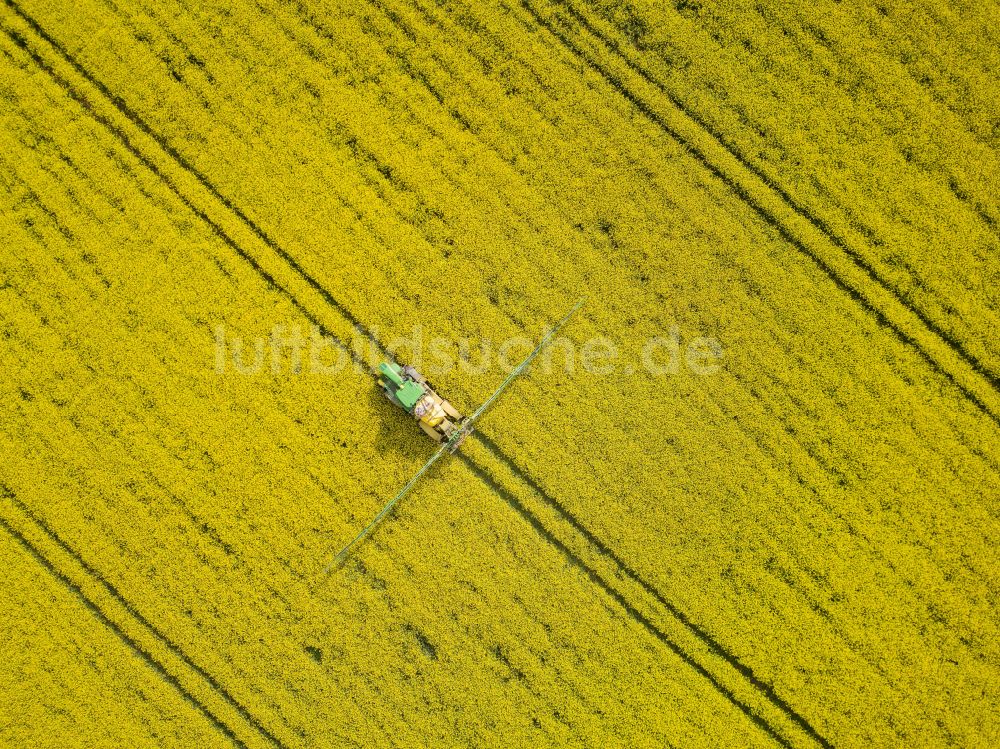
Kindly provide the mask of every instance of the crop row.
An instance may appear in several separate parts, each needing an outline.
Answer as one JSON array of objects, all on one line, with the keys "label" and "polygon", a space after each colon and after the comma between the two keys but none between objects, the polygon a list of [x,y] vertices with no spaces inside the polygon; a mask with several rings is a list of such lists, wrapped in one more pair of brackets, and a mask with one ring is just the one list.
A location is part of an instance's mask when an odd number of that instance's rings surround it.
[{"label": "crop row", "polygon": [[[153,9],[123,19],[121,63],[70,45],[104,79],[122,81],[131,106],[309,272],[338,303],[387,340],[419,320],[431,334],[471,333],[496,339],[538,330],[584,288],[592,297],[572,336],[610,335],[635,362],[638,342],[678,323],[683,330],[714,334],[725,344],[726,370],[717,378],[676,377],[667,382],[624,373],[604,378],[533,375],[482,427],[590,530],[745,662],[833,736],[908,741],[916,735],[983,731],[984,709],[975,685],[995,678],[996,656],[989,616],[994,508],[981,505],[967,487],[996,487],[996,430],[914,352],[895,340],[818,270],[795,257],[771,228],[600,81],[547,51],[552,43],[524,11],[465,13],[456,29],[443,12],[386,4],[336,16],[326,7],[226,19]],[[499,379],[496,369],[480,376],[443,375],[444,390],[470,409]],[[937,695],[948,686],[963,696],[961,712],[942,717]],[[259,65],[266,59],[292,60],[295,73]],[[430,18],[464,44],[432,44],[441,31]],[[306,110],[291,92],[308,92],[318,104]],[[271,328],[265,315],[247,337]],[[150,85],[128,82],[136,69]]]},{"label": "crop row", "polygon": [[221,378],[214,368],[214,322],[248,338],[270,322],[306,323],[300,312],[201,221],[152,173],[15,48],[6,44],[4,89],[14,93],[19,106],[5,120],[5,230],[13,239],[4,255],[4,315],[11,325],[3,387],[14,407],[3,427],[4,479],[19,502],[30,508],[162,634],[264,728],[254,743],[319,743],[483,742],[499,733],[530,743],[699,741],[720,729],[738,743],[760,742],[761,732],[676,658],[648,647],[639,630],[579,573],[566,574],[565,559],[459,463],[434,476],[343,576],[324,580],[319,574],[334,546],[359,526],[419,463],[428,446],[397,417],[382,431],[369,427],[387,417],[367,378]]}]

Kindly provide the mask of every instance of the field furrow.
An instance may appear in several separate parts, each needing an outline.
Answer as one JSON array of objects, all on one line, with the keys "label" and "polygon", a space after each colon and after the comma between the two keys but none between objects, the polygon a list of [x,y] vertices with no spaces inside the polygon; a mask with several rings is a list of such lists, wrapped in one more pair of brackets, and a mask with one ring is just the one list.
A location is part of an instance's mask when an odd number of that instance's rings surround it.
[{"label": "field furrow", "polygon": [[[57,589],[98,640],[130,654],[154,700],[122,728],[142,744],[211,741],[249,746],[571,745],[988,746],[997,740],[1000,441],[995,105],[987,83],[997,40],[975,32],[983,16],[924,4],[908,26],[896,11],[794,3],[610,4],[572,0],[475,3],[406,0],[261,2],[254,4],[6,1],[0,11],[0,233],[1,510],[9,555],[23,580]],[[323,572],[335,553],[432,454],[427,438],[377,390],[374,365],[387,358],[416,362],[463,413],[470,413],[579,296],[587,303],[558,340],[481,421],[458,455],[438,464],[343,568]],[[86,693],[101,701],[117,689],[88,665]],[[171,729],[163,710],[186,711]],[[93,727],[96,744],[116,735]]]},{"label": "field furrow", "polygon": [[[366,372],[334,381],[274,379],[265,392],[250,378],[236,378],[220,391],[213,349],[217,324],[249,338],[262,318],[278,311],[289,327],[309,323],[283,292],[249,265],[151,169],[87,115],[42,74],[19,92],[22,109],[39,111],[33,122],[10,115],[4,125],[14,177],[5,184],[4,316],[14,327],[5,344],[4,388],[12,410],[3,421],[4,479],[14,497],[100,580],[122,596],[118,603],[175,647],[178,664],[209,682],[205,699],[225,703],[262,738],[285,747],[313,743],[480,743],[498,731],[534,743],[700,743],[723,715],[734,743],[764,743],[767,733],[672,651],[637,634],[644,629],[580,572],[565,578],[565,558],[467,469],[455,465],[413,498],[412,510],[384,530],[342,583],[320,576],[333,545],[350,532],[419,458],[421,442],[363,428],[329,437],[325,414],[362,426],[379,407]],[[475,678],[479,719],[470,725],[453,708],[455,685]],[[24,146],[38,121],[56,135],[47,155]],[[42,355],[57,363],[46,377],[31,376],[31,361]],[[457,562],[448,541],[454,531],[466,537],[465,557]],[[16,86],[28,68],[7,64],[5,86]],[[458,486],[462,503],[425,502]],[[482,569],[497,567],[496,584],[482,588]],[[461,619],[426,604],[448,599]],[[40,279],[61,283],[59,296],[47,295]],[[71,208],[70,191],[85,198],[88,210]],[[372,707],[383,704],[395,718],[373,718]],[[370,616],[381,622],[373,652]],[[399,569],[408,570],[406,585],[394,581]],[[43,421],[51,426],[44,434],[28,426]],[[36,159],[46,169],[24,169]],[[280,465],[289,475],[272,479]]]}]

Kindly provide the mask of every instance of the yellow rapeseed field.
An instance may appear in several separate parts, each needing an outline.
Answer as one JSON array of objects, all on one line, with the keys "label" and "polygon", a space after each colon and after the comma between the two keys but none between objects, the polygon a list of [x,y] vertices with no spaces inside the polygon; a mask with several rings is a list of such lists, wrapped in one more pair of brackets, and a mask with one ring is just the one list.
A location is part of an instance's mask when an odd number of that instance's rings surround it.
[{"label": "yellow rapeseed field", "polygon": [[[3,746],[183,746],[988,747],[1000,745],[1000,572],[1000,201],[997,4],[894,3],[547,0],[305,0],[226,3],[6,0],[0,8],[0,551],[5,568],[0,737]],[[468,415],[493,392],[508,370],[580,296],[587,303],[533,367],[486,413],[457,453],[440,461],[342,567],[324,571],[334,556],[432,455],[435,445],[380,393],[370,368],[389,357],[424,362],[437,389]]]}]

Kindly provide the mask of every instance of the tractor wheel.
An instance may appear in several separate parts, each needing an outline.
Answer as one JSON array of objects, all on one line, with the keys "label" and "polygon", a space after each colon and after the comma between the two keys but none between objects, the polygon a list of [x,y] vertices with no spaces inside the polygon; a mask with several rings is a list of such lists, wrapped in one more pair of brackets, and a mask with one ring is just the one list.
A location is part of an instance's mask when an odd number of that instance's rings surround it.
[{"label": "tractor wheel", "polygon": [[443,439],[443,435],[441,434],[433,428],[429,426],[423,421],[418,421],[419,425],[423,431],[433,438],[437,442],[441,442]]},{"label": "tractor wheel", "polygon": [[441,404],[443,409],[449,418],[453,420],[457,421],[461,419],[461,415],[447,400],[442,400]]},{"label": "tractor wheel", "polygon": [[421,375],[415,368],[409,365],[404,365],[403,370],[405,375],[421,384],[428,385],[426,378]]}]

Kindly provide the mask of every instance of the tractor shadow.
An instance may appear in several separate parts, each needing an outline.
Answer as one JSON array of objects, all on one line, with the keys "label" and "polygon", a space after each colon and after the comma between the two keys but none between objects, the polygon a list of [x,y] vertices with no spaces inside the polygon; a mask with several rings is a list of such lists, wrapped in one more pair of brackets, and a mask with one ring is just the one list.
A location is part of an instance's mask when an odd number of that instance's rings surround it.
[{"label": "tractor shadow", "polygon": [[388,400],[378,386],[374,386],[368,390],[367,397],[373,412],[377,414],[378,425],[374,430],[374,447],[381,455],[396,455],[410,459],[425,454],[429,457],[433,443],[420,428],[413,417]]}]

